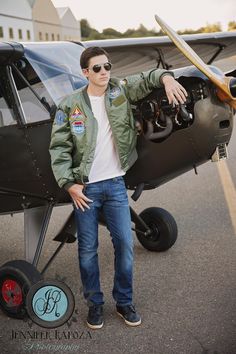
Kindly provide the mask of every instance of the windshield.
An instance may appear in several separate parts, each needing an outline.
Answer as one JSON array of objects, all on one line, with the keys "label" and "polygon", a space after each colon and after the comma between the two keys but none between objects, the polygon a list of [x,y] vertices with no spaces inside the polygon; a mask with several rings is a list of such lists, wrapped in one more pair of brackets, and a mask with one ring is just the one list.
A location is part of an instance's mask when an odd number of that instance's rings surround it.
[{"label": "windshield", "polygon": [[0,85],[0,128],[5,126],[17,124],[16,117],[14,116],[13,109],[13,103],[10,95],[9,94],[8,88],[9,88],[8,80],[5,68],[1,68],[0,71],[0,78],[1,76]]},{"label": "windshield", "polygon": [[80,45],[68,42],[51,43],[24,43],[25,51],[25,56],[30,63],[40,79],[46,88],[52,99],[57,106],[63,97],[71,93],[75,90],[87,84],[87,81],[82,72],[80,65],[80,56],[84,48]]}]

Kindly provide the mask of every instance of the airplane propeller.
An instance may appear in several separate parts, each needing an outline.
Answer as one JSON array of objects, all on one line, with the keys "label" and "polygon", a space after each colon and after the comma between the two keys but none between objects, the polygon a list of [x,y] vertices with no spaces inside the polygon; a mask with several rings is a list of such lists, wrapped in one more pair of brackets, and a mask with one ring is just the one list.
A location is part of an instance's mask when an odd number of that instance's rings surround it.
[{"label": "airplane propeller", "polygon": [[236,78],[232,77],[226,77],[222,72],[222,76],[213,72],[209,66],[203,62],[203,61],[189,45],[169,26],[162,20],[159,16],[155,15],[155,19],[162,29],[169,37],[172,41],[182,53],[188,59],[204,74],[209,78],[209,80],[215,84],[217,88],[217,95],[220,100],[227,103],[236,110]]}]

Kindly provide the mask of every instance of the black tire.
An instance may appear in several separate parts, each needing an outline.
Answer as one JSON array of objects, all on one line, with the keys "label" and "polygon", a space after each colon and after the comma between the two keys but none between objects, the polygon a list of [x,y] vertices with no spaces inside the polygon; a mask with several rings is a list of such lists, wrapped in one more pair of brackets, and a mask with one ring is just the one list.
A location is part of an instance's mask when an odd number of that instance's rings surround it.
[{"label": "black tire", "polygon": [[21,318],[27,317],[27,312],[25,307],[26,303],[26,296],[31,286],[41,280],[42,278],[41,274],[38,271],[32,264],[24,260],[15,260],[5,263],[0,269],[0,307],[9,317],[18,318],[23,319]]},{"label": "black tire", "polygon": [[[161,208],[152,207],[144,210],[139,215],[152,231],[151,235],[145,236],[137,231],[136,234],[139,241],[143,247],[151,251],[155,251],[160,252],[165,251],[173,246],[177,238],[178,231],[176,222],[171,214],[165,210]],[[142,225],[136,224],[135,226],[137,230],[145,231]]]}]

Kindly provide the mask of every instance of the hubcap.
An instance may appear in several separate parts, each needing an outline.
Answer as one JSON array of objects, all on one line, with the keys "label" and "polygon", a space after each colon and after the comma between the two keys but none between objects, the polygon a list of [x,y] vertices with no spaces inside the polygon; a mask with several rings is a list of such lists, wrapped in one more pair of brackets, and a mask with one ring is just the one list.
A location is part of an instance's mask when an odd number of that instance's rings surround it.
[{"label": "hubcap", "polygon": [[20,285],[15,281],[11,279],[7,279],[3,282],[2,289],[2,296],[7,305],[12,306],[12,307],[21,305],[23,301],[22,291]]},{"label": "hubcap", "polygon": [[152,223],[149,226],[152,231],[151,236],[150,234],[150,239],[153,241],[157,241],[159,239],[160,233],[156,224]]}]

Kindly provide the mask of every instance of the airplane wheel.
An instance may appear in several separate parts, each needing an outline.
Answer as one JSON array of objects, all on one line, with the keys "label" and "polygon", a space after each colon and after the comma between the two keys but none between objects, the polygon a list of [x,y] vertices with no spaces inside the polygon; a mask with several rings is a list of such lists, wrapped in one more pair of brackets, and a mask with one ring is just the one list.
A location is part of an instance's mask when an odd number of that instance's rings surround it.
[{"label": "airplane wheel", "polygon": [[[137,237],[139,241],[143,246],[145,248],[151,251],[159,251],[157,252],[165,251],[170,248],[175,242],[177,238],[178,231],[177,229],[177,225],[173,217],[170,213],[165,210],[161,208],[152,207],[144,210],[139,215],[147,225],[148,225],[152,232],[150,235],[146,236],[138,232],[136,232]],[[136,225],[136,229],[143,231],[145,231],[142,225]]]},{"label": "airplane wheel", "polygon": [[25,309],[26,296],[31,286],[43,278],[38,271],[32,264],[26,261],[22,260],[15,260],[5,263],[0,269],[0,307],[8,316],[16,318],[23,318],[27,316],[26,307]]}]

